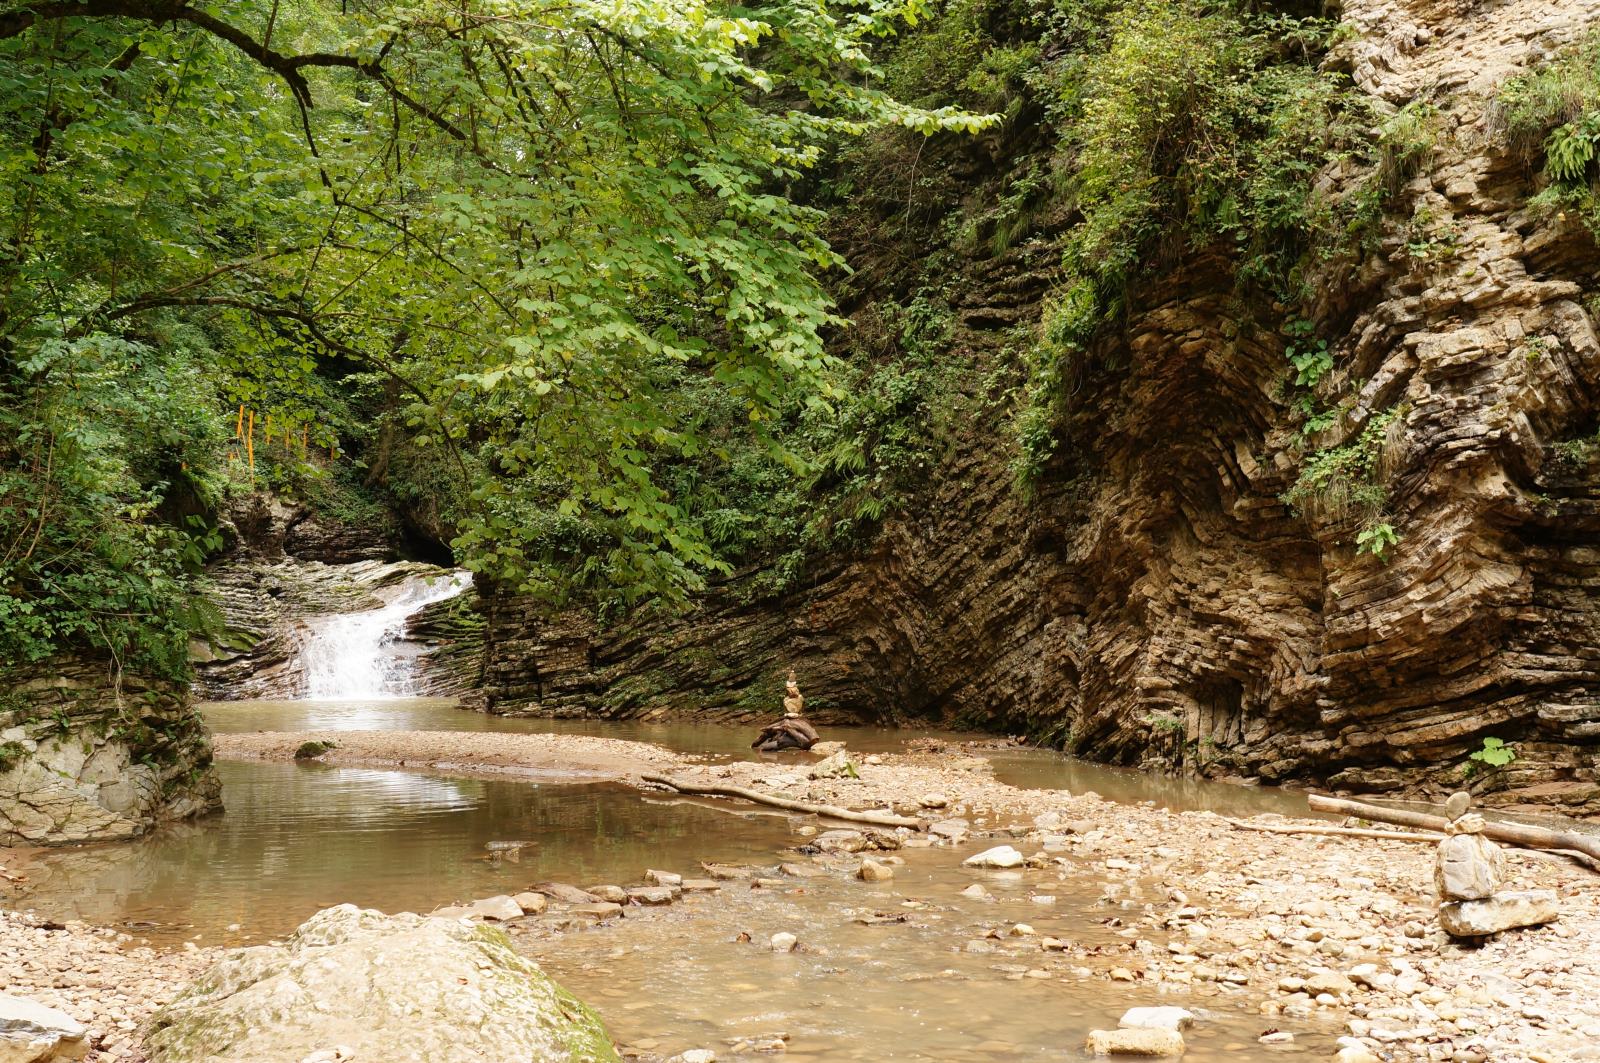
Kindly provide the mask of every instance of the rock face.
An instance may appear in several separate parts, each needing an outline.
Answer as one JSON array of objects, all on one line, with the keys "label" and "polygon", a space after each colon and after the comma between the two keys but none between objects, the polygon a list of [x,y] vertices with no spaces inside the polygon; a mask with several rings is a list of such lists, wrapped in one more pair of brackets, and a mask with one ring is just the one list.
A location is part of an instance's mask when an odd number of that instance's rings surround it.
[{"label": "rock face", "polygon": [[81,1059],[88,1053],[87,1028],[66,1013],[25,998],[0,993],[0,1063],[45,1063]]},{"label": "rock face", "polygon": [[[1324,385],[1344,416],[1307,441],[1280,389],[1287,367],[1277,326],[1239,327],[1231,264],[1200,253],[1137,293],[1126,324],[1076,390],[1056,461],[1027,499],[1014,488],[998,418],[975,417],[908,516],[891,520],[859,555],[814,561],[805,586],[781,598],[752,596],[737,584],[708,596],[689,622],[640,621],[599,632],[583,617],[545,615],[536,603],[509,597],[489,602],[484,706],[494,712],[620,716],[681,712],[747,719],[772,703],[790,661],[807,676],[808,712],[822,722],[936,715],[1053,738],[1094,759],[1279,779],[1309,776],[1361,791],[1452,777],[1486,734],[1517,742],[1518,761],[1497,778],[1512,785],[1558,783],[1550,799],[1599,801],[1600,675],[1590,648],[1600,639],[1600,461],[1561,443],[1589,436],[1600,404],[1600,340],[1582,298],[1597,249],[1578,221],[1542,217],[1527,207],[1534,176],[1494,133],[1492,92],[1524,65],[1581,40],[1600,18],[1600,0],[1516,0],[1471,10],[1440,0],[1349,0],[1340,16],[1357,31],[1336,57],[1383,107],[1426,102],[1438,110],[1433,152],[1392,206],[1377,248],[1363,260],[1312,278],[1335,366]],[[1034,322],[1060,256],[1046,221],[1032,239],[994,258],[965,257],[942,283],[957,321],[949,342],[982,366],[1004,365],[1007,329]],[[1311,450],[1350,445],[1377,423],[1388,519],[1400,538],[1384,561],[1355,551],[1356,520],[1331,503],[1296,512],[1283,502]],[[1446,249],[1418,258],[1407,247],[1424,236]],[[893,278],[914,286],[913,265]],[[1353,175],[1329,173],[1335,191]]]},{"label": "rock face", "polygon": [[343,904],[315,914],[281,946],[259,946],[232,952],[153,1018],[144,1045],[152,1063],[293,1063],[318,1050],[342,1046],[357,1060],[425,1060],[429,1063],[480,1063],[485,1060],[527,1060],[539,1063],[617,1061],[615,1048],[595,1015],[514,950],[502,931],[456,920],[384,914]]},{"label": "rock face", "polygon": [[210,737],[183,691],[169,684],[122,675],[119,690],[105,664],[58,660],[37,667],[0,674],[0,845],[59,844],[136,837],[160,822],[192,817],[221,808],[220,784],[213,770]]}]

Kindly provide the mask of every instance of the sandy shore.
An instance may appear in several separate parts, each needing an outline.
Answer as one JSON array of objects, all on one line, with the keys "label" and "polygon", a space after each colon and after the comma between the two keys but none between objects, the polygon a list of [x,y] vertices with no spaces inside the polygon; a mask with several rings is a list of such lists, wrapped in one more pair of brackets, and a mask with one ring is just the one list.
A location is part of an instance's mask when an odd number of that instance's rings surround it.
[{"label": "sandy shore", "polygon": [[[1509,888],[1554,888],[1562,898],[1563,918],[1552,926],[1509,933],[1481,947],[1462,947],[1436,930],[1432,845],[1343,837],[1271,835],[1238,830],[1213,812],[1171,812],[1144,805],[1118,805],[1089,794],[1019,789],[994,781],[987,761],[956,748],[864,758],[857,779],[809,780],[807,763],[746,762],[712,765],[645,744],[592,737],[444,732],[298,732],[217,736],[219,757],[287,760],[305,740],[335,740],[328,762],[559,777],[630,778],[648,770],[700,782],[729,783],[801,800],[968,822],[969,837],[948,845],[951,864],[993,844],[1012,844],[1031,859],[1018,873],[1042,893],[1059,882],[1093,890],[1131,948],[1114,959],[1065,952],[1047,957],[1086,976],[1149,986],[1153,1003],[1177,1003],[1223,990],[1261,1010],[1264,1029],[1314,1019],[1341,1024],[1379,1059],[1563,1063],[1600,1058],[1600,876],[1558,859],[1511,852]],[[109,1035],[105,1060],[135,1058],[131,1030],[215,955],[211,951],[134,949],[126,938],[86,926],[47,930],[10,915],[0,923],[0,986],[63,1008]],[[928,836],[906,833],[910,844],[929,844]]]},{"label": "sandy shore", "polygon": [[296,751],[307,742],[333,743],[333,747],[318,757],[318,762],[336,765],[425,768],[446,772],[457,770],[555,780],[607,779],[620,781],[648,771],[669,771],[688,766],[694,759],[645,743],[579,735],[438,731],[311,731],[216,734],[216,755],[223,760],[293,760]]}]

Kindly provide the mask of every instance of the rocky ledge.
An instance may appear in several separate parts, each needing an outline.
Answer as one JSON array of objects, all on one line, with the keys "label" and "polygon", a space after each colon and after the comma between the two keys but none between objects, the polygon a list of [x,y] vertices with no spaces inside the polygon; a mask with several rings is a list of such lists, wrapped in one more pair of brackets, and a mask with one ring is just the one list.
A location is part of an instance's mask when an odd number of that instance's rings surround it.
[{"label": "rocky ledge", "polygon": [[208,733],[183,691],[176,685],[124,675],[112,677],[104,663],[58,660],[28,671],[0,673],[4,691],[0,696],[0,845],[61,844],[139,836],[160,822],[196,816],[221,808],[220,784],[212,768],[212,751]]}]

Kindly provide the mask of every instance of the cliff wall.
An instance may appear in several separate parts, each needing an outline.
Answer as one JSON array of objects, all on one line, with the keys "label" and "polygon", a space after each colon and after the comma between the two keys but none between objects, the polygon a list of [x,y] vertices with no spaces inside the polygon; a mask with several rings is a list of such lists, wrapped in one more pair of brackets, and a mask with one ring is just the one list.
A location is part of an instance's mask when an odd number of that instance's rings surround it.
[{"label": "cliff wall", "polygon": [[[1317,320],[1335,324],[1334,369],[1322,387],[1340,416],[1307,438],[1285,399],[1284,338],[1241,311],[1228,264],[1198,253],[1142,289],[1100,366],[1077,383],[1058,455],[1030,495],[1015,488],[1001,427],[976,393],[970,422],[916,503],[888,521],[866,549],[815,564],[801,589],[763,598],[747,577],[719,585],[687,620],[635,620],[605,630],[513,597],[490,598],[483,706],[498,712],[753,716],[774,711],[782,672],[793,664],[820,718],[873,720],[924,717],[1031,734],[1097,759],[1377,790],[1459,782],[1469,754],[1491,735],[1516,744],[1518,760],[1493,780],[1550,801],[1600,808],[1600,515],[1595,461],[1565,443],[1594,433],[1600,348],[1584,296],[1596,290],[1600,256],[1585,227],[1528,208],[1534,175],[1496,133],[1493,94],[1511,76],[1577,42],[1600,24],[1600,2],[1352,0],[1342,16],[1356,31],[1331,57],[1386,108],[1428,104],[1434,145],[1390,209],[1377,247],[1359,261],[1331,264],[1315,279]],[[1002,362],[1018,328],[1036,320],[1059,256],[1047,221],[1032,240],[995,257],[970,256],[945,285],[956,320],[948,342],[979,365]],[[1384,519],[1399,539],[1382,557],[1357,550],[1360,524],[1338,497],[1284,502],[1311,454],[1365,447],[1385,489]],[[1332,166],[1321,178],[1335,193],[1358,176]]]}]

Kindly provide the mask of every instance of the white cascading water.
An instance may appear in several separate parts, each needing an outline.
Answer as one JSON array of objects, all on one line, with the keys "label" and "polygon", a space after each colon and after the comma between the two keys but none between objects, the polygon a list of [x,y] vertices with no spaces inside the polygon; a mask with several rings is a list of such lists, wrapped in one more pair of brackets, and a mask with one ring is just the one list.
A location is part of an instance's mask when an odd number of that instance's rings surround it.
[{"label": "white cascading water", "polygon": [[362,612],[328,616],[314,622],[301,654],[307,680],[307,696],[313,699],[361,700],[402,697],[413,694],[414,656],[397,651],[395,644],[403,635],[407,619],[434,602],[454,597],[472,584],[470,573],[452,572],[445,575],[408,578],[394,599],[380,608]]}]

